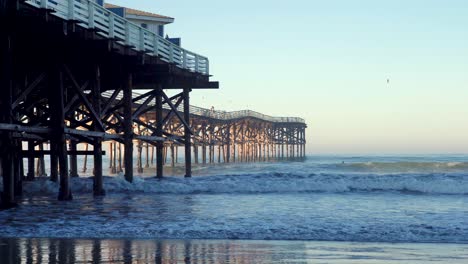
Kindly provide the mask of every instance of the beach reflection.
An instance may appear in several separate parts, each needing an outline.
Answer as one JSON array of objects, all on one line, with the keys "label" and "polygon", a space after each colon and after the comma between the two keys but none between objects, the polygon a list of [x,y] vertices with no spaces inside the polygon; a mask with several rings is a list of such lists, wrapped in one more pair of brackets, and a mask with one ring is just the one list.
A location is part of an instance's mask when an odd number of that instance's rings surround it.
[{"label": "beach reflection", "polygon": [[201,241],[193,240],[189,241],[177,240],[114,240],[70,239],[0,239],[0,263],[29,263],[33,264],[46,263],[168,263],[269,263],[274,262],[271,255],[272,249],[266,245],[251,243],[237,243],[233,241]]},{"label": "beach reflection", "polygon": [[0,264],[20,263],[29,264],[52,263],[184,263],[289,263],[362,263],[385,264],[390,262],[395,263],[467,263],[468,255],[468,244],[422,244],[413,243],[407,244],[377,243],[337,242],[290,241],[252,241],[230,240],[149,240],[127,239],[8,239],[0,238]]}]

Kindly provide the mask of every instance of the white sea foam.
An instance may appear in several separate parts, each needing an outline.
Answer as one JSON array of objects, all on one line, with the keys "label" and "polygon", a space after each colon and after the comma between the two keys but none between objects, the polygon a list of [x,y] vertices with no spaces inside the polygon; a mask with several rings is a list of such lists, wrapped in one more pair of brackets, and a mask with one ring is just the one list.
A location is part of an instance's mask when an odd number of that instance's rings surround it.
[{"label": "white sea foam", "polygon": [[[288,193],[321,192],[339,193],[350,192],[393,192],[416,193],[431,195],[437,194],[468,195],[468,174],[437,174],[432,173],[426,174],[344,174],[322,173],[317,174],[283,173],[257,173],[255,174],[238,174],[211,176],[199,176],[187,179],[179,177],[169,177],[162,179],[135,177],[133,183],[127,182],[123,176],[105,177],[104,186],[107,192],[115,193],[130,192],[141,193],[176,194],[205,193],[209,194],[236,193],[246,194],[269,193]],[[43,194],[56,194],[59,185],[46,180],[40,180],[33,182],[27,182],[24,189],[26,193]],[[80,193],[92,192],[93,188],[92,178],[72,178],[71,183],[72,191]]]},{"label": "white sea foam", "polygon": [[468,170],[468,162],[432,162],[410,161],[386,162],[381,162],[370,161],[366,162],[328,164],[332,167],[353,171],[385,172],[427,172],[438,172],[442,173],[453,172],[462,172]]}]

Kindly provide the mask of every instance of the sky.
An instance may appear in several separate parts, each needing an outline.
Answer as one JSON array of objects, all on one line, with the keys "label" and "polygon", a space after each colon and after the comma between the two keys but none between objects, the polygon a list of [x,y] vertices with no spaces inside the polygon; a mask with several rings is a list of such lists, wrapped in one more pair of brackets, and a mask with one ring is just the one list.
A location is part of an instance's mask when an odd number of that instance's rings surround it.
[{"label": "sky", "polygon": [[274,116],[297,116],[307,119],[307,152],[314,154],[443,154],[468,153],[468,4],[467,0],[290,0],[286,1],[264,0],[242,0],[230,1],[208,0],[107,0],[107,2],[174,17],[176,21],[164,30],[172,37],[181,37],[184,48],[208,57],[213,81],[220,81],[220,90],[196,90],[191,93],[191,104],[226,111],[248,109]]}]

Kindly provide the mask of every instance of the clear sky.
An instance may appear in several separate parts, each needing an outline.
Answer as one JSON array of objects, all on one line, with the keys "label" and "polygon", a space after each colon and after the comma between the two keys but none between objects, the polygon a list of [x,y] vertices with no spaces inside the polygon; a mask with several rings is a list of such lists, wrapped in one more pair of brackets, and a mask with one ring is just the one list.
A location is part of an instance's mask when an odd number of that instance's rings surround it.
[{"label": "clear sky", "polygon": [[192,92],[192,104],[224,110],[238,110],[247,108],[267,114],[281,116],[299,116],[305,118],[309,127],[307,133],[309,153],[354,153],[377,154],[408,153],[468,153],[468,0],[290,0],[286,1],[264,0],[238,0],[234,1],[212,0],[108,0],[107,2],[174,17],[175,23],[166,27],[166,32],[172,37],[182,37],[182,47],[209,57],[212,79],[221,82],[220,90]]}]

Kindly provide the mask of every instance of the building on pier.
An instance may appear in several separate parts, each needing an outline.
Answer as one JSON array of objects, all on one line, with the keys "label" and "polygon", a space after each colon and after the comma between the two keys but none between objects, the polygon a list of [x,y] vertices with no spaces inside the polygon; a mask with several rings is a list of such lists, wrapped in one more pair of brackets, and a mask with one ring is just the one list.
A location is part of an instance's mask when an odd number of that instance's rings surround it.
[{"label": "building on pier", "polygon": [[164,29],[165,25],[169,24],[174,22],[174,18],[157,14],[152,13],[138,10],[130,8],[119,6],[113,4],[105,3],[104,6],[105,8],[126,19],[162,37],[164,37]]}]

